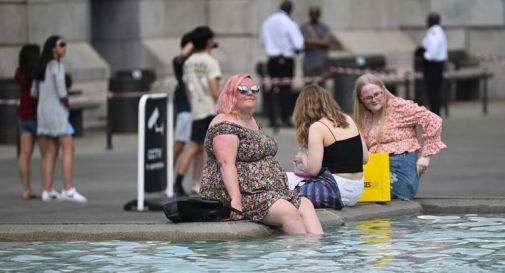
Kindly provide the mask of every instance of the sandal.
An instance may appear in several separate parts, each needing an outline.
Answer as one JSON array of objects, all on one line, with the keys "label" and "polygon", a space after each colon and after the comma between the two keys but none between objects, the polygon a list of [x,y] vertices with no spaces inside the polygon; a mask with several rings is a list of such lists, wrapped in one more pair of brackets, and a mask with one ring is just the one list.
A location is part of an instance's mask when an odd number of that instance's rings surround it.
[{"label": "sandal", "polygon": [[[239,221],[244,220],[243,213],[243,211],[237,209],[230,206],[230,214],[229,218],[224,221]],[[231,212],[233,212],[241,216],[241,219],[231,219]]]},{"label": "sandal", "polygon": [[236,213],[237,213],[237,214],[242,216],[243,215],[243,211],[241,211],[232,207],[231,206],[230,210]]},{"label": "sandal", "polygon": [[38,195],[34,193],[30,193],[29,195],[24,195],[23,193],[22,198],[26,200],[38,199],[39,197]]}]

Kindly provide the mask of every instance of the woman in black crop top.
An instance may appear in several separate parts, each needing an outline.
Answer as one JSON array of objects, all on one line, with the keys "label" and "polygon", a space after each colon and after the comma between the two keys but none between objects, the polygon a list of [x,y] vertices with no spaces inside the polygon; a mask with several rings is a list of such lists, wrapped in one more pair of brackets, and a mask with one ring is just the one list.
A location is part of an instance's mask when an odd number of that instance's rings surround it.
[{"label": "woman in black crop top", "polygon": [[354,121],[351,117],[341,111],[337,103],[324,88],[314,85],[310,85],[303,88],[296,102],[293,117],[293,121],[299,146],[307,153],[298,153],[292,161],[296,166],[311,176],[317,177],[325,170],[331,172],[337,183],[341,194],[343,205],[350,206],[356,204],[363,190],[363,165],[368,159],[368,151]]}]

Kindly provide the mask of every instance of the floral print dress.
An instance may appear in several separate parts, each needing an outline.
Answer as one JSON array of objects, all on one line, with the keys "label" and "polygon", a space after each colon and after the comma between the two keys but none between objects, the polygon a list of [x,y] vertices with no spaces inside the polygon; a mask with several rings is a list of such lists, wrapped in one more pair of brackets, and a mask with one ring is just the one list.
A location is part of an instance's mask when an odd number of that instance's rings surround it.
[{"label": "floral print dress", "polygon": [[277,152],[277,143],[273,138],[265,134],[261,129],[257,131],[246,128],[231,122],[224,121],[209,128],[204,144],[204,148],[208,156],[208,160],[203,170],[201,188],[201,193],[203,197],[207,198],[230,201],[230,197],[225,187],[215,155],[213,148],[213,138],[219,135],[236,135],[239,139],[236,162],[237,174],[241,195],[244,217],[255,222],[261,221],[266,215],[270,207],[279,199],[284,199],[292,203],[297,208],[299,208],[300,202],[300,197],[288,188],[286,172],[274,157]]}]

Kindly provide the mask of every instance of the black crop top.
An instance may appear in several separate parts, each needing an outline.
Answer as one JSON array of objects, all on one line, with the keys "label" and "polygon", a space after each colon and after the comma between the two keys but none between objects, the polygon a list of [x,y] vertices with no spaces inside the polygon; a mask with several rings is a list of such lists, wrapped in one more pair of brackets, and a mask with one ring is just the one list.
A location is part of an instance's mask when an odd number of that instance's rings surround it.
[{"label": "black crop top", "polygon": [[324,151],[322,163],[322,167],[326,167],[333,173],[348,173],[363,172],[363,154],[361,138],[359,134],[353,137],[348,138],[343,140],[337,140],[327,125],[323,123],[330,131],[335,140],[336,141],[328,146],[324,147]]}]

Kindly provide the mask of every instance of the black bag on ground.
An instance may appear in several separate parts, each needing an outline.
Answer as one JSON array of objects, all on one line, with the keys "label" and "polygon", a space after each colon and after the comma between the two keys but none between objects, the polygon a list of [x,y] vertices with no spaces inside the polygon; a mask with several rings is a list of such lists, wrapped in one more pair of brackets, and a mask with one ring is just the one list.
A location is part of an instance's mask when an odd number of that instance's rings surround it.
[{"label": "black bag on ground", "polygon": [[[168,201],[173,199],[174,198],[164,197],[158,197],[156,198],[148,198],[144,199],[144,210],[147,211],[162,211],[162,206]],[[123,207],[124,211],[133,211],[137,212],[137,198],[126,203]]]},{"label": "black bag on ground", "polygon": [[206,199],[198,197],[182,197],[171,200],[163,205],[162,209],[168,219],[175,223],[182,222],[190,222],[213,221],[227,220],[230,216],[231,206],[229,202],[223,202],[219,200]]}]

